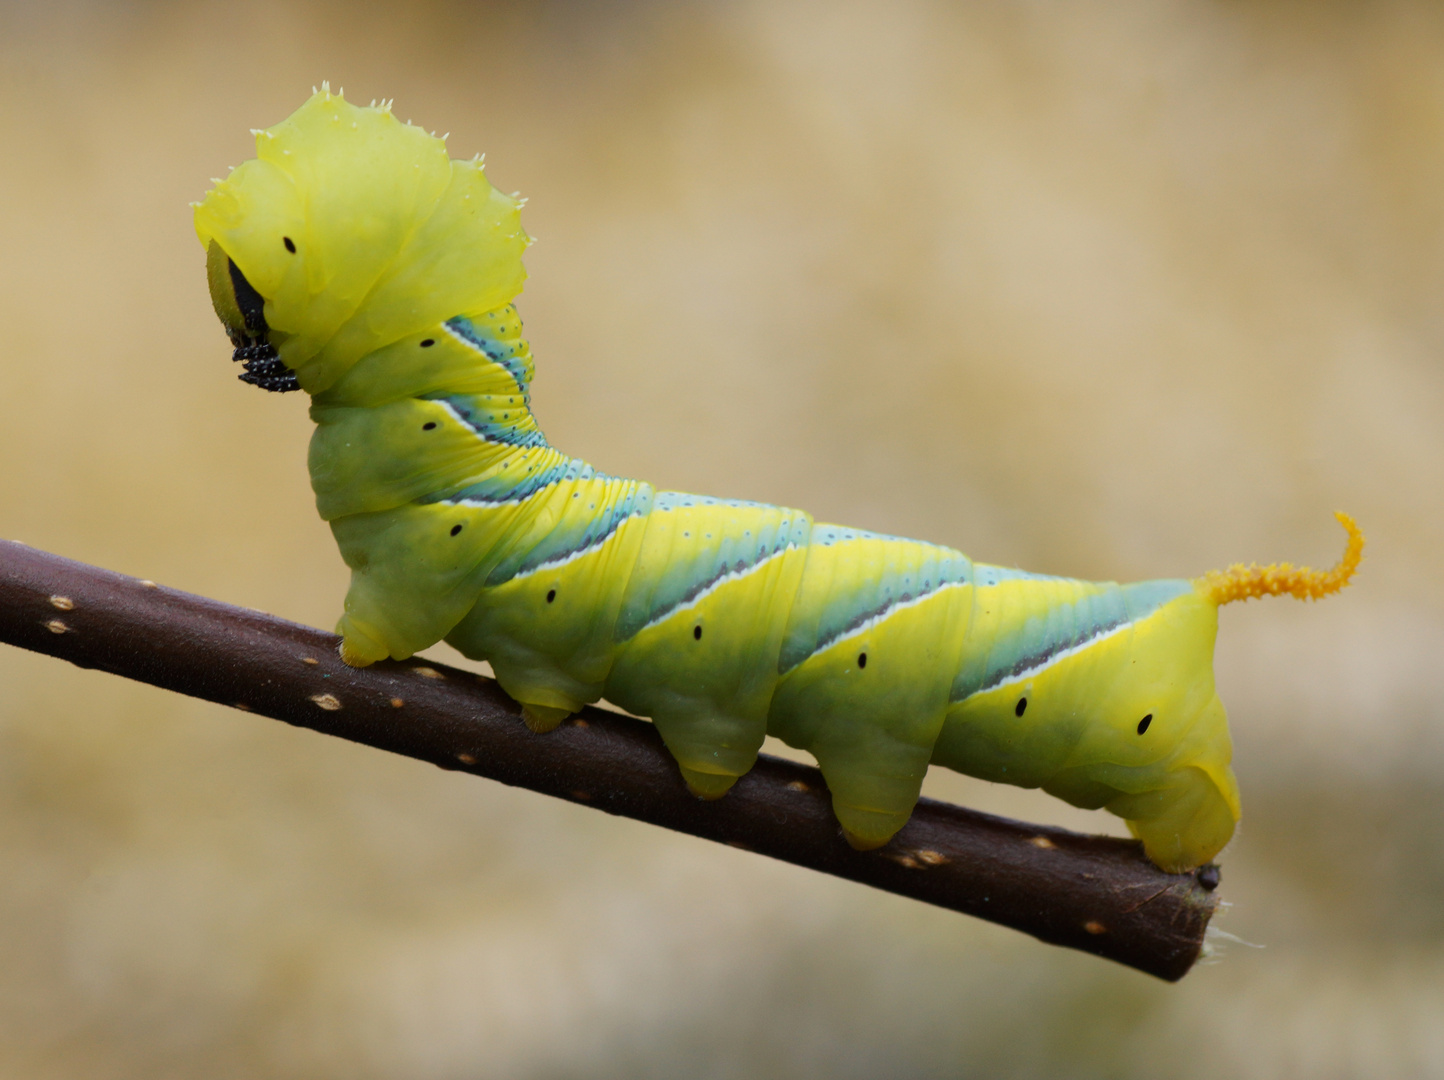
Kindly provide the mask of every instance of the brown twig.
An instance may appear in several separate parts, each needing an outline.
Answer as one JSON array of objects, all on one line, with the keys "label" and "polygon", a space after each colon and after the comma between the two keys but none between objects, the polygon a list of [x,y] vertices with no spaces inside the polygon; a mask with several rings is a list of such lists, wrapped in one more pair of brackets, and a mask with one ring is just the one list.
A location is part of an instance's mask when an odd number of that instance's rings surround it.
[{"label": "brown twig", "polygon": [[650,723],[598,709],[586,709],[549,735],[533,735],[520,723],[518,706],[491,680],[452,668],[423,662],[386,662],[359,671],[341,663],[331,634],[47,554],[0,540],[0,641],[355,741],[735,846],[1010,926],[1050,943],[1087,951],[1171,981],[1183,977],[1198,956],[1215,905],[1216,867],[1185,875],[1166,875],[1146,860],[1138,843],[1030,825],[923,799],[907,826],[886,847],[870,853],[854,852],[841,838],[819,770],[765,755],[725,798],[711,803],[692,798]]}]

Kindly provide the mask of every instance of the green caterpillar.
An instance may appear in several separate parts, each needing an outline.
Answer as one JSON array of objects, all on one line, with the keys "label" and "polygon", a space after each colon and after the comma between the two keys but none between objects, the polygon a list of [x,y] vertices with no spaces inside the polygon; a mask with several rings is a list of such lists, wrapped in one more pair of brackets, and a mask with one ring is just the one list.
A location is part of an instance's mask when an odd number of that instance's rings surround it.
[{"label": "green caterpillar", "polygon": [[645,482],[605,475],[547,445],[529,407],[533,363],[512,301],[524,282],[519,202],[492,189],[478,161],[449,161],[443,141],[394,118],[387,107],[356,108],[324,87],[286,121],[257,134],[258,157],[238,167],[194,208],[213,300],[249,381],[271,390],[305,389],[316,425],[308,460],[320,515],[329,522],[353,577],[338,628],[347,664],[406,657],[444,638],[468,657],[487,660],[537,732],[601,697],[653,720],[695,795],[718,798],[751,767],[767,733],[817,757],[846,839],[861,850],[884,844],[908,821],[930,762],[988,780],[1041,788],[1079,807],[1104,807],[1125,819],[1159,867],[1181,871],[1209,861],[1231,837],[1240,812],[1226,717],[1211,667],[1219,603],[1259,594],[1325,595],[1345,585],[1359,561],[1363,538],[1349,518],[1346,556],[1332,571],[1242,566],[1203,577],[1122,585],[1048,577],[975,562],[946,547],[815,522],[801,510],[655,490]]}]

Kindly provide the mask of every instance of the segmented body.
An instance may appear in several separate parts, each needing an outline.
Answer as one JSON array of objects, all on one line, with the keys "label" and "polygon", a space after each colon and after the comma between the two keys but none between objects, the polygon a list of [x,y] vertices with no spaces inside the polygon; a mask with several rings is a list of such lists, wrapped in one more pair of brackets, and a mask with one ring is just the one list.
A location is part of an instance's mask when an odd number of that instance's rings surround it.
[{"label": "segmented body", "polygon": [[1239,811],[1228,730],[1211,671],[1217,600],[1183,578],[1123,586],[1047,577],[973,562],[954,549],[816,522],[800,510],[657,490],[645,482],[608,476],[548,445],[529,407],[533,365],[512,300],[522,281],[517,204],[492,190],[475,163],[448,161],[440,142],[376,109],[357,109],[324,91],[286,122],[257,136],[261,159],[242,166],[196,209],[218,312],[248,363],[263,352],[269,388],[288,389],[290,378],[313,395],[310,468],[318,505],[354,575],[339,628],[349,663],[405,657],[444,638],[468,656],[487,660],[538,731],[600,697],[654,720],[694,793],[716,798],[750,768],[767,733],[814,754],[823,770],[845,835],[859,848],[883,844],[908,820],[930,762],[992,780],[1042,787],[1079,806],[1105,806],[1126,818],[1158,864],[1177,870],[1207,861],[1229,840]]},{"label": "segmented body", "polygon": [[[355,575],[341,627],[354,661],[408,655],[444,638],[466,655],[489,660],[506,691],[527,705],[538,728],[601,697],[654,720],[696,793],[719,796],[751,766],[767,733],[817,756],[844,827],[861,845],[886,840],[907,820],[930,762],[1001,780],[1044,786],[1099,763],[1082,724],[1067,722],[1078,704],[1044,691],[1051,670],[1095,665],[1108,647],[1134,661],[1129,643],[1172,602],[1211,614],[1187,580],[1120,586],[1057,579],[979,564],[951,548],[818,523],[799,510],[652,489],[646,482],[607,476],[547,445],[528,405],[532,362],[511,305],[487,314],[446,319],[361,360],[313,402],[312,474],[319,505]],[[1140,773],[1151,756],[1167,762],[1172,715],[1138,735],[1141,711],[1124,715]],[[394,373],[378,382],[370,368],[383,362]],[[397,362],[408,348],[416,363]]]}]

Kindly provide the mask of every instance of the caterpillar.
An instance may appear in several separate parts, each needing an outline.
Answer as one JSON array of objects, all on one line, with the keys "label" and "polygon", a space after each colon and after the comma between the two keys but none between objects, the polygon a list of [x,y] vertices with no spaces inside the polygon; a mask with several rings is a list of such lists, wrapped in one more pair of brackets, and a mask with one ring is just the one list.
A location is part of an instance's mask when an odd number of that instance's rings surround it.
[{"label": "caterpillar", "polygon": [[342,659],[354,666],[410,655],[444,639],[468,657],[487,661],[537,733],[601,697],[653,721],[694,795],[718,799],[748,771],[769,733],[816,757],[845,840],[863,851],[885,844],[909,819],[929,765],[1051,793],[1075,805],[1119,814],[1158,867],[1179,872],[1209,862],[1232,837],[1240,810],[1229,729],[1211,671],[1219,605],[1260,595],[1319,598],[1345,586],[1360,562],[1364,538],[1351,517],[1338,514],[1349,541],[1334,569],[1240,566],[1190,579],[1095,584],[979,563],[948,547],[822,523],[797,509],[659,490],[642,481],[607,475],[547,444],[530,407],[533,361],[513,302],[524,281],[520,201],[492,189],[479,160],[450,160],[444,141],[394,117],[387,103],[358,108],[324,86],[287,120],[255,133],[257,152],[193,206],[213,303],[248,382],[272,391],[306,390],[315,424],[308,464],[320,516],[329,523],[352,578],[338,629]]}]

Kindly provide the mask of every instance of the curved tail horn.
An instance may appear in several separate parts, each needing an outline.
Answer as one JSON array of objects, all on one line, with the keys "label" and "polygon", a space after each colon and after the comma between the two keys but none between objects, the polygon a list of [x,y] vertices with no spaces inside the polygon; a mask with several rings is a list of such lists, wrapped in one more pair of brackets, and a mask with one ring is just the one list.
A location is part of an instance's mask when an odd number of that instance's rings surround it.
[{"label": "curved tail horn", "polygon": [[1315,600],[1339,591],[1348,584],[1360,563],[1365,540],[1354,519],[1346,513],[1336,512],[1336,518],[1348,533],[1348,541],[1343,555],[1337,564],[1329,570],[1317,570],[1307,567],[1295,567],[1286,562],[1266,566],[1234,564],[1225,570],[1213,570],[1192,582],[1200,593],[1218,605],[1263,596],[1288,594],[1300,599]]}]

